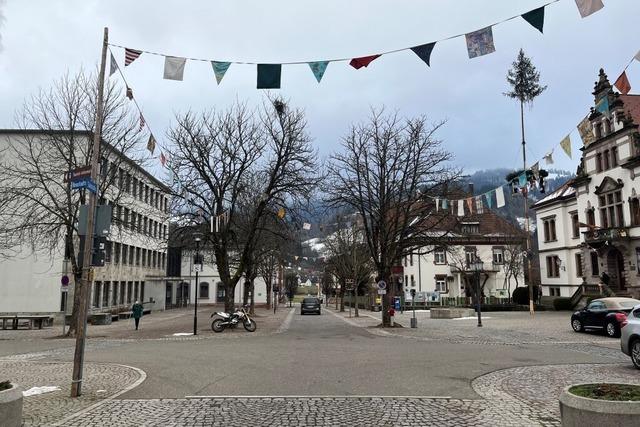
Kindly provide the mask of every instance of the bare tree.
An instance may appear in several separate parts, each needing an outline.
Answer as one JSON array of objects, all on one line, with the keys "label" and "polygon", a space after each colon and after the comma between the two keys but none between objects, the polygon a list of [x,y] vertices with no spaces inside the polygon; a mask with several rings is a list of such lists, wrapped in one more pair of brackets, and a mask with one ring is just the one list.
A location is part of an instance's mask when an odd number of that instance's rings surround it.
[{"label": "bare tree", "polygon": [[324,294],[325,298],[325,306],[328,307],[329,303],[329,297],[332,295],[336,296],[336,283],[333,278],[333,274],[332,274],[329,266],[325,266],[322,277],[321,284],[322,293]]},{"label": "bare tree", "polygon": [[518,279],[523,273],[524,267],[524,259],[523,254],[525,253],[521,244],[514,243],[505,246],[504,251],[504,262],[505,284],[508,290],[509,299],[511,299],[511,278],[515,280],[516,289],[519,286]]},{"label": "bare tree", "polygon": [[[383,111],[374,111],[368,123],[354,126],[342,141],[343,152],[332,155],[329,170],[328,202],[334,206],[340,206],[354,210],[360,215],[365,241],[379,277],[392,284],[391,268],[406,254],[415,248],[433,245],[434,236],[429,232],[437,225],[437,221],[425,222],[433,211],[433,204],[423,202],[421,193],[427,193],[451,181],[457,173],[447,165],[453,156],[441,147],[441,141],[435,139],[435,134],[443,123],[429,125],[424,117],[401,119],[396,115],[385,115]],[[391,299],[395,291],[393,287],[383,300],[383,326],[390,326],[389,308]]]},{"label": "bare tree", "polygon": [[[470,297],[475,301],[484,294],[484,288],[490,276],[486,271],[478,271],[474,270],[473,263],[477,261],[482,262],[482,260],[475,254],[475,260],[470,260],[467,258],[467,254],[462,246],[449,246],[447,249],[447,261],[452,270],[460,274],[465,286],[465,296]],[[477,279],[481,282],[479,284],[475,283]],[[478,284],[480,295],[477,295],[478,291]]]},{"label": "bare tree", "polygon": [[285,292],[289,300],[289,305],[291,308],[294,297],[299,286],[299,279],[297,275],[293,272],[287,272],[284,278],[284,282]]},{"label": "bare tree", "polygon": [[[280,212],[279,219],[285,214],[290,215],[306,204],[318,181],[316,156],[306,131],[306,123],[303,111],[291,109],[280,99],[267,101],[259,112],[252,111],[243,105],[236,105],[227,111],[198,114],[190,112],[176,117],[176,123],[168,135],[175,148],[170,167],[175,176],[174,191],[179,198],[177,210],[186,214],[201,215],[208,219],[223,218],[215,232],[205,235],[213,250],[218,272],[226,290],[225,310],[233,309],[235,288],[253,258],[260,235],[268,220]],[[241,236],[236,232],[243,229]]]},{"label": "bare tree", "polygon": [[[95,126],[97,82],[97,76],[80,71],[77,75],[67,75],[55,82],[50,89],[40,91],[26,101],[16,118],[19,129],[15,137],[10,139],[2,159],[0,187],[2,202],[0,209],[0,256],[9,257],[28,252],[63,255],[70,262],[75,286],[79,286],[81,275],[78,230],[78,211],[87,199],[86,190],[75,191],[63,178],[64,172],[89,164],[92,154],[92,133]],[[101,152],[101,164],[98,182],[98,196],[101,203],[117,204],[121,197],[123,189],[118,183],[118,170],[131,170],[144,163],[142,133],[122,87],[109,83],[105,88]],[[74,334],[77,326],[80,292],[74,292],[72,318],[69,334]]]}]

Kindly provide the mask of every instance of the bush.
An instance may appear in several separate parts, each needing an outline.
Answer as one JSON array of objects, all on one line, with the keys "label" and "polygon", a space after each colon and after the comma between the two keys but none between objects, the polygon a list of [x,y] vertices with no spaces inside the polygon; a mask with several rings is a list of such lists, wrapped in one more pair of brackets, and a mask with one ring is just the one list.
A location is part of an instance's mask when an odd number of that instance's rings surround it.
[{"label": "bush", "polygon": [[565,310],[570,310],[572,309],[571,304],[571,298],[569,297],[558,297],[553,300],[553,305],[554,309],[558,311]]},{"label": "bush", "polygon": [[[515,304],[524,305],[529,305],[529,290],[528,286],[521,287],[515,288],[512,294],[512,299]],[[534,299],[537,294],[537,290],[538,286],[533,285],[533,289]]]},{"label": "bush", "polygon": [[10,382],[8,381],[4,381],[0,382],[0,391],[5,390],[12,388],[12,386]]}]

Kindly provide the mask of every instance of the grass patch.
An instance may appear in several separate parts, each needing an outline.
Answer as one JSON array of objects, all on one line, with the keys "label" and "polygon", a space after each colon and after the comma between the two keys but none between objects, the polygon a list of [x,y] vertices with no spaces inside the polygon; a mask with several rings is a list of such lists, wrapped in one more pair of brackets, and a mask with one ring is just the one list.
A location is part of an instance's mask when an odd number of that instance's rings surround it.
[{"label": "grass patch", "polygon": [[12,387],[11,383],[8,381],[2,381],[4,382],[0,382],[0,391],[11,389]]},{"label": "grass patch", "polygon": [[569,388],[569,393],[579,396],[594,399],[616,401],[640,401],[640,386],[636,385],[618,384],[586,384]]}]

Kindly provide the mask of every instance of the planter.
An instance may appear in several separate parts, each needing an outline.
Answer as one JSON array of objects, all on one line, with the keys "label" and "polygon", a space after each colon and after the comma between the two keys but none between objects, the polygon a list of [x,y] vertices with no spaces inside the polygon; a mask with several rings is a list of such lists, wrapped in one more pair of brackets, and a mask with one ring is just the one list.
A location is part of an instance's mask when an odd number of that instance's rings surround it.
[{"label": "planter", "polygon": [[12,388],[6,390],[0,391],[0,422],[2,426],[11,427],[18,427],[22,425],[22,417],[23,397],[21,388],[13,383]]},{"label": "planter", "polygon": [[569,392],[569,389],[577,385],[573,385],[564,389],[560,397],[560,408],[562,425],[566,427],[579,426],[583,427],[588,426],[608,426],[625,427],[637,426],[640,418],[640,401],[622,401],[598,399],[578,396]]}]

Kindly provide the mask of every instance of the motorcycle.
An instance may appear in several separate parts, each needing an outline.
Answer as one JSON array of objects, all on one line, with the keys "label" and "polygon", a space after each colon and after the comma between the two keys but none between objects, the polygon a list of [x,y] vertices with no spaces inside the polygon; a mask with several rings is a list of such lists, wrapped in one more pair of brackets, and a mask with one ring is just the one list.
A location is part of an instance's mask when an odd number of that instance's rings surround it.
[{"label": "motorcycle", "polygon": [[235,328],[240,322],[248,332],[253,332],[256,330],[257,326],[256,322],[252,319],[249,316],[246,309],[249,306],[244,306],[232,313],[220,312],[214,312],[210,317],[219,316],[213,320],[211,326],[213,331],[217,333],[222,332],[227,327]]}]

